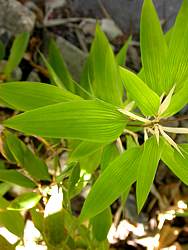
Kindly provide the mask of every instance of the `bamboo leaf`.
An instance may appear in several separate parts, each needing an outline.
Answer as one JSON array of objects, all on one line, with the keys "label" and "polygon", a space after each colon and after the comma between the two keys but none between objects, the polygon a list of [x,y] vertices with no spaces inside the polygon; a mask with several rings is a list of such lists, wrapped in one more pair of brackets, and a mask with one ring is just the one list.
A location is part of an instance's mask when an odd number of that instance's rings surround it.
[{"label": "bamboo leaf", "polygon": [[9,83],[1,84],[0,87],[1,99],[7,103],[9,107],[13,107],[18,110],[25,111],[33,109],[40,107],[58,103],[62,102],[66,102],[76,100],[80,100],[81,98],[80,97],[73,94],[64,89],[61,89],[55,86],[47,84],[42,83],[26,82],[13,82]]},{"label": "bamboo leaf", "polygon": [[161,155],[161,145],[158,145],[156,138],[152,135],[144,144],[144,148],[140,161],[138,168],[137,178],[136,189],[137,202],[138,212],[140,212],[147,198],[151,188],[155,175]]},{"label": "bamboo leaf", "polygon": [[138,148],[133,148],[126,151],[120,156],[107,166],[95,183],[90,192],[85,202],[80,216],[80,220],[83,221],[84,219],[94,217],[105,209],[111,204],[124,192],[131,186],[136,179],[138,163],[140,158],[141,153],[141,149],[137,147]]},{"label": "bamboo leaf", "polygon": [[5,227],[6,228],[12,233],[18,236],[18,237],[22,237],[23,236],[24,226],[24,219],[18,211],[7,211],[0,212],[0,225]]},{"label": "bamboo leaf", "polygon": [[36,185],[29,179],[17,171],[15,170],[0,170],[0,180],[11,184],[14,184],[28,188],[34,188]]},{"label": "bamboo leaf", "polygon": [[97,241],[103,241],[107,239],[107,235],[109,230],[112,223],[112,216],[110,208],[107,208],[99,214],[94,217],[91,219],[92,231],[94,236]]},{"label": "bamboo leaf", "polygon": [[182,5],[178,14],[174,25],[171,33],[171,37],[169,45],[168,57],[165,66],[166,64],[166,68],[164,83],[166,87],[166,91],[169,91],[170,87],[171,89],[174,84],[176,84],[177,88],[182,86],[183,82],[183,81],[187,79],[188,69],[187,64],[188,66],[188,42],[187,44],[188,36],[188,24],[187,20],[188,10],[188,4],[187,0],[183,0]]},{"label": "bamboo leaf", "polygon": [[101,162],[100,166],[102,171],[117,157],[120,155],[120,152],[119,152],[117,147],[115,143],[111,143],[111,144],[106,145],[103,150],[101,161]]},{"label": "bamboo leaf", "polygon": [[119,51],[117,55],[116,56],[116,60],[118,65],[123,67],[125,65],[126,61],[127,51],[132,39],[132,37],[130,36],[123,46]]},{"label": "bamboo leaf", "polygon": [[118,66],[116,61],[111,47],[105,35],[101,30],[97,24],[95,38],[91,49],[89,61],[89,70],[88,74],[95,96],[105,101],[113,104],[118,105],[122,104],[123,88],[122,84],[120,79]]},{"label": "bamboo leaf", "polygon": [[116,108],[109,104],[103,102],[95,101],[73,101],[75,102],[63,103],[52,105],[26,112],[23,114],[14,117],[5,121],[4,124],[5,126],[30,134],[34,134],[39,136],[56,138],[60,138],[62,137],[72,139],[78,139],[97,142],[106,142],[115,140],[122,132],[126,123],[126,119],[124,115],[119,112]]},{"label": "bamboo leaf", "polygon": [[64,226],[64,215],[62,211],[50,215],[44,219],[44,234],[45,240],[47,243],[47,245],[53,249],[53,248],[58,249],[64,249],[64,243],[67,237],[67,232]]},{"label": "bamboo leaf", "polygon": [[31,35],[27,32],[26,32],[19,34],[15,39],[12,46],[8,60],[7,64],[6,64],[4,72],[7,77],[9,78],[13,70],[18,66],[22,59],[26,49],[29,41],[29,36]]},{"label": "bamboo leaf", "polygon": [[179,145],[183,153],[184,157],[181,156],[177,150],[176,150],[169,145],[168,143],[164,142],[164,149],[162,155],[162,160],[177,177],[183,182],[187,185],[188,185],[188,144],[183,144]]},{"label": "bamboo leaf", "polygon": [[102,148],[99,148],[99,149],[86,157],[85,157],[81,159],[80,158],[79,164],[80,162],[80,167],[85,170],[86,170],[87,173],[91,173],[92,174],[97,168],[100,164],[102,153]]},{"label": "bamboo leaf", "polygon": [[0,245],[3,250],[15,250],[15,247],[8,242],[4,237],[0,235]]},{"label": "bamboo leaf", "polygon": [[153,90],[160,95],[164,92],[163,71],[165,63],[166,56],[168,51],[168,49],[163,32],[160,25],[160,21],[158,17],[154,6],[151,0],[144,0],[141,17],[140,37],[141,47],[141,52],[142,62],[144,69],[145,77],[145,81],[149,86]]},{"label": "bamboo leaf", "polygon": [[157,114],[159,107],[160,103],[160,99],[158,95],[154,92],[135,74],[130,71],[125,69],[121,67],[120,70],[121,77],[124,85],[131,97],[142,111],[142,113],[148,116]]},{"label": "bamboo leaf", "polygon": [[50,41],[49,48],[49,52],[48,57],[49,63],[54,70],[57,75],[61,81],[62,85],[68,90],[74,93],[75,91],[75,86],[73,82],[73,80],[67,68],[63,58],[61,50],[58,47],[55,41],[51,39]]},{"label": "bamboo leaf", "polygon": [[70,156],[69,160],[72,161],[84,158],[84,157],[88,156],[93,153],[95,152],[104,146],[103,144],[99,143],[93,143],[85,141],[84,141],[80,143],[79,144],[73,151]]},{"label": "bamboo leaf", "polygon": [[6,132],[5,136],[5,140],[7,141],[8,146],[10,150],[17,162],[17,164],[24,168],[34,179],[39,180],[50,180],[50,175],[49,175],[47,167],[43,161],[39,159],[36,155],[32,153],[30,149],[20,140],[13,134]]},{"label": "bamboo leaf", "polygon": [[41,195],[38,194],[33,192],[29,192],[31,193],[26,193],[21,195],[16,198],[11,202],[10,203],[7,209],[10,210],[18,210],[18,211],[31,209],[32,208],[36,206],[41,198]]}]

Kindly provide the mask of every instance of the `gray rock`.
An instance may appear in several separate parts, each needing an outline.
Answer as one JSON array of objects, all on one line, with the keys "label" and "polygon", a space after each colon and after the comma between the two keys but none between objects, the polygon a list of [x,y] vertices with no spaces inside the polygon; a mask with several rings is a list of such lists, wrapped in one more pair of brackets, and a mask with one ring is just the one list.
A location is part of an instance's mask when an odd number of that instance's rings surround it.
[{"label": "gray rock", "polygon": [[41,80],[38,74],[34,69],[33,71],[31,71],[27,79],[27,81],[34,82],[41,82]]},{"label": "gray rock", "polygon": [[[133,33],[139,33],[140,17],[141,9],[143,1],[144,0],[102,0],[98,1],[94,0],[70,0],[72,9],[77,12],[81,16],[91,16],[98,18],[104,18],[104,14],[100,5],[99,2],[101,2],[103,6],[108,13],[111,17],[121,29],[123,32],[128,33],[132,32]],[[166,31],[171,27],[174,22],[176,16],[182,1],[183,0],[153,0],[156,7],[161,20],[165,23],[164,27]]]},{"label": "gray rock", "polygon": [[112,19],[102,19],[101,22],[101,27],[102,29],[106,34],[111,41],[112,41],[119,36],[122,36],[123,34],[122,32]]},{"label": "gray rock", "polygon": [[33,30],[35,22],[35,15],[19,2],[15,0],[0,0],[0,35],[1,35],[5,32],[7,32],[11,34],[11,35],[15,35],[22,32],[26,31],[30,32]]}]

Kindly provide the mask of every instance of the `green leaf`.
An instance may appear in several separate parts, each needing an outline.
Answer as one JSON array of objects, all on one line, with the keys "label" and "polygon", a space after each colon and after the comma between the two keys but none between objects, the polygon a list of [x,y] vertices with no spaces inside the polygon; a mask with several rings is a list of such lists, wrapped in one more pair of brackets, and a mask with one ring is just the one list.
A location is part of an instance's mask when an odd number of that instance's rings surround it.
[{"label": "green leaf", "polygon": [[109,230],[112,223],[112,216],[110,208],[107,208],[99,214],[92,218],[91,221],[92,227],[92,231],[94,236],[97,241],[103,241],[107,239],[107,235]]},{"label": "green leaf", "polygon": [[123,67],[125,65],[126,61],[127,51],[132,39],[132,37],[130,36],[123,46],[119,51],[117,55],[116,56],[116,60],[118,65]]},{"label": "green leaf", "polygon": [[101,212],[105,209],[111,204],[124,192],[134,183],[137,177],[137,169],[140,158],[141,153],[141,149],[139,148],[133,148],[124,152],[122,155],[117,158],[108,166],[105,169],[95,183],[90,192],[84,204],[83,208],[81,212],[80,219],[82,221],[85,219],[90,218],[95,216]]},{"label": "green leaf", "polygon": [[0,186],[0,196],[3,196],[4,195],[11,189],[12,185],[8,183],[1,183]]},{"label": "green leaf", "polygon": [[40,200],[41,199],[41,195],[38,194],[33,192],[29,192],[31,193],[26,193],[19,196],[10,203],[7,209],[10,210],[27,210],[32,208],[36,206]]},{"label": "green leaf", "polygon": [[15,170],[0,170],[0,180],[11,184],[14,184],[28,188],[34,188],[36,185],[29,179],[17,171]]},{"label": "green leaf", "polygon": [[5,53],[5,47],[1,40],[0,41],[0,60],[4,59]]},{"label": "green leaf", "polygon": [[7,64],[6,64],[4,72],[7,77],[9,78],[13,70],[18,66],[22,59],[26,49],[29,41],[29,36],[31,35],[27,32],[26,32],[19,34],[15,39],[12,46],[10,53]]},{"label": "green leaf", "polygon": [[100,163],[102,154],[102,148],[99,149],[86,157],[85,157],[79,160],[80,164],[80,165],[82,169],[86,170],[87,173],[91,173],[91,174],[96,170]]},{"label": "green leaf", "polygon": [[18,211],[7,211],[0,212],[0,225],[5,227],[6,228],[12,233],[18,236],[18,237],[22,237],[23,236],[24,226],[24,219]]},{"label": "green leaf", "polygon": [[9,204],[9,202],[4,198],[0,196],[0,208],[2,209],[6,209]]},{"label": "green leaf", "polygon": [[13,155],[17,162],[17,164],[24,168],[34,179],[39,180],[50,180],[50,176],[48,172],[48,169],[45,163],[41,160],[34,154],[32,152],[26,145],[13,134],[8,132],[6,132],[5,137],[5,139],[7,142],[9,149]]},{"label": "green leaf", "polygon": [[154,6],[151,0],[144,0],[141,17],[140,37],[141,47],[141,51],[142,63],[144,68],[145,76],[145,81],[151,89],[160,95],[164,92],[164,78],[162,73],[165,65],[165,61],[168,49],[163,32],[160,25],[160,21],[158,17]]},{"label": "green leaf", "polygon": [[106,145],[104,148],[102,155],[101,162],[100,166],[102,171],[118,156],[120,155],[120,154],[116,145],[116,143],[113,143]]},{"label": "green leaf", "polygon": [[62,85],[68,90],[72,92],[75,92],[75,86],[73,82],[73,80],[67,68],[63,58],[61,50],[58,47],[55,41],[51,39],[50,42],[49,46],[49,50],[48,59],[49,63],[54,70],[57,75],[61,81]]},{"label": "green leaf", "polygon": [[138,212],[140,212],[147,198],[151,188],[155,175],[161,155],[162,148],[160,143],[160,145],[157,144],[156,136],[151,136],[144,144],[144,148],[140,161],[138,168],[137,178],[136,189],[137,202]]},{"label": "green leaf", "polygon": [[9,148],[7,142],[4,138],[4,134],[3,133],[1,139],[0,137],[1,148],[0,146],[1,153],[4,157],[6,159],[11,163],[16,163],[16,161]]},{"label": "green leaf", "polygon": [[56,138],[60,138],[62,137],[71,139],[78,139],[97,142],[101,142],[112,141],[120,135],[124,128],[126,121],[125,116],[116,109],[116,108],[109,104],[103,102],[95,101],[75,101],[73,102],[56,104],[26,112],[23,114],[14,117],[5,121],[4,124],[5,126],[30,134],[34,134],[40,136]]},{"label": "green leaf", "polygon": [[0,245],[3,250],[15,250],[15,247],[8,242],[4,237],[0,235]]},{"label": "green leaf", "polygon": [[88,156],[103,147],[103,144],[99,143],[93,143],[85,141],[81,142],[80,142],[78,146],[74,149],[70,156],[69,160],[72,161],[84,158],[84,157]]},{"label": "green leaf", "polygon": [[123,83],[130,96],[136,103],[141,110],[143,114],[149,116],[157,114],[159,107],[160,103],[160,99],[158,95],[149,88],[138,76],[130,71],[120,67],[120,72]]},{"label": "green leaf", "polygon": [[169,106],[162,116],[163,117],[167,117],[171,116],[175,114],[183,108],[188,102],[188,80],[186,80],[181,88],[177,90],[177,92],[172,96],[171,101]]},{"label": "green leaf", "polygon": [[175,83],[177,87],[181,87],[184,80],[187,79],[188,71],[188,42],[187,44],[188,36],[188,24],[187,20],[188,10],[188,2],[187,0],[183,0],[183,2],[177,17],[171,33],[171,37],[169,45],[168,57],[166,63],[166,78],[164,79],[164,83],[166,87],[166,91],[170,90]]},{"label": "green leaf", "polygon": [[[94,95],[92,87],[93,76],[92,65],[92,58],[91,51],[84,65],[82,73],[80,79],[79,85],[89,93],[89,94]],[[85,92],[80,89],[76,89],[77,93],[85,99],[91,99],[91,97]]]},{"label": "green leaf", "polygon": [[104,34],[101,30],[97,24],[96,33],[94,41],[92,45],[89,63],[90,62],[88,75],[92,85],[95,96],[104,101],[117,105],[121,105],[122,101],[123,89],[119,74],[119,70],[111,47],[107,39]]},{"label": "green leaf", "polygon": [[177,177],[183,182],[187,185],[188,185],[188,144],[181,144],[180,147],[182,150],[184,157],[181,156],[178,151],[173,148],[167,143],[164,140],[164,149],[162,155],[162,160]]},{"label": "green leaf", "polygon": [[61,89],[55,86],[47,84],[42,83],[26,82],[13,82],[9,83],[1,84],[0,87],[1,99],[7,103],[9,107],[13,107],[18,110],[25,111],[45,106],[62,102],[66,102],[75,100],[79,100],[81,99],[80,97],[73,94],[64,89]]},{"label": "green leaf", "polygon": [[65,222],[64,221],[64,215],[62,211],[61,211],[54,214],[50,215],[44,219],[44,234],[45,240],[49,246],[54,247],[56,248],[54,249],[63,249],[64,243],[67,237],[67,232],[64,226]]},{"label": "green leaf", "polygon": [[80,177],[80,167],[78,163],[77,165],[74,165],[76,166],[72,169],[71,174],[69,178],[68,189],[70,195],[71,197],[72,191],[74,191],[74,187],[75,187],[77,182],[79,181]]},{"label": "green leaf", "polygon": [[35,208],[30,209],[30,212],[32,221],[37,229],[39,230],[42,235],[43,232],[43,228],[44,220],[43,213],[40,213],[42,212],[38,210],[40,209],[38,209],[34,207]]}]

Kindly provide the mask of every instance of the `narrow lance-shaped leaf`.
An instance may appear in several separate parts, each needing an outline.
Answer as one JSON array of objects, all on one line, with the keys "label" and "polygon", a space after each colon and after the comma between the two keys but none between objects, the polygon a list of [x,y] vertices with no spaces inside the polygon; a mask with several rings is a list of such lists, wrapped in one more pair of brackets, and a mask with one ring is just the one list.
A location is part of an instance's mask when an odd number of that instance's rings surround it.
[{"label": "narrow lance-shaped leaf", "polygon": [[176,19],[175,25],[174,25],[171,33],[171,37],[169,45],[168,57],[166,61],[165,68],[165,76],[164,83],[166,87],[166,91],[169,91],[170,87],[171,89],[174,84],[176,84],[177,88],[182,86],[183,82],[183,81],[187,79],[188,69],[187,64],[188,66],[188,42],[187,44],[188,36],[188,24],[187,20],[188,10],[188,2],[187,0],[183,0],[183,2],[179,12]]},{"label": "narrow lance-shaped leaf", "polygon": [[29,36],[30,36],[28,32],[24,32],[24,33],[19,34],[15,39],[14,41],[11,49],[9,58],[4,71],[5,75],[9,78],[11,73],[19,64],[23,56],[28,44],[29,40]]},{"label": "narrow lance-shaped leaf", "polygon": [[12,201],[9,205],[7,209],[10,210],[25,210],[30,209],[37,205],[37,204],[41,198],[41,195],[38,194],[33,192],[28,192],[30,193],[26,193],[19,196]]},{"label": "narrow lance-shaped leaf", "polygon": [[117,157],[121,154],[120,153],[115,143],[114,142],[109,144],[104,147],[101,159],[100,167],[102,171]]},{"label": "narrow lance-shaped leaf", "polygon": [[63,87],[64,87],[68,90],[74,93],[75,89],[75,84],[74,86],[73,80],[67,68],[63,58],[61,50],[58,47],[55,41],[53,40],[51,40],[49,46],[49,52],[48,57],[49,63],[54,70],[61,81]]},{"label": "narrow lance-shaped leaf", "polygon": [[97,180],[91,190],[84,204],[80,217],[81,221],[85,219],[93,217],[101,212],[110,205],[124,192],[135,182],[137,175],[137,169],[140,158],[141,153],[141,149],[139,148],[133,148],[124,152],[124,153],[113,161],[110,165],[106,167],[102,174]]},{"label": "narrow lance-shaped leaf", "polygon": [[63,103],[52,105],[26,112],[20,115],[14,117],[5,121],[4,120],[4,125],[11,128],[30,134],[34,134],[39,136],[56,138],[60,138],[62,137],[71,139],[78,139],[97,142],[101,142],[112,141],[116,139],[122,132],[125,126],[126,120],[125,116],[116,109],[116,108],[109,104],[103,102],[95,101],[73,101],[75,102]]},{"label": "narrow lance-shaped leaf", "polygon": [[92,45],[89,63],[90,64],[88,68],[89,70],[88,74],[95,96],[105,101],[119,106],[122,102],[122,98],[123,92],[122,84],[120,79],[118,67],[111,47],[105,35],[101,30],[98,24],[96,28],[96,33],[94,41]]},{"label": "narrow lance-shaped leaf", "polygon": [[[80,79],[79,85],[89,93],[92,95],[93,95],[93,90],[92,83],[93,79],[92,62],[91,63],[92,58],[91,51],[84,65],[82,73]],[[81,91],[83,90],[79,88],[80,89],[76,89],[76,93],[77,93],[85,99],[91,99],[89,95],[85,92]]]},{"label": "narrow lance-shaped leaf", "polygon": [[168,51],[168,48],[160,25],[160,21],[157,15],[157,13],[153,5],[152,0],[144,0],[141,17],[140,37],[141,47],[141,52],[142,62],[144,69],[145,77],[145,81],[149,86],[153,90],[160,95],[164,92],[163,71],[165,63],[166,56]]},{"label": "narrow lance-shaped leaf", "polygon": [[4,237],[0,235],[0,245],[3,249],[4,250],[15,250],[15,248],[11,243],[10,245],[9,241],[7,241]]},{"label": "narrow lance-shaped leaf", "polygon": [[2,84],[0,86],[0,95],[1,99],[7,103],[7,106],[18,110],[25,111],[33,109],[40,107],[58,103],[62,102],[66,102],[76,100],[80,100],[81,98],[80,97],[69,92],[63,89],[61,89],[55,86],[43,83],[27,82],[10,82],[12,83],[8,83]]},{"label": "narrow lance-shaped leaf", "polygon": [[89,155],[83,158],[79,161],[81,169],[85,170],[88,173],[92,174],[99,166],[101,161],[102,151],[103,148],[102,147],[100,148],[96,151]]},{"label": "narrow lance-shaped leaf", "polygon": [[69,160],[71,161],[81,159],[95,152],[104,146],[104,144],[98,143],[93,143],[84,141],[80,143],[79,144],[73,151],[70,156]]},{"label": "narrow lance-shaped leaf", "polygon": [[167,142],[164,141],[164,149],[162,155],[162,160],[177,177],[183,182],[187,185],[188,185],[188,144],[183,144],[179,145],[183,154],[183,156],[176,150],[170,146]]},{"label": "narrow lance-shaped leaf", "polygon": [[126,62],[127,52],[128,48],[131,42],[132,37],[130,36],[123,46],[119,51],[117,55],[116,56],[116,60],[118,65],[123,67],[123,65],[124,67]]},{"label": "narrow lance-shaped leaf", "polygon": [[136,190],[137,202],[138,212],[140,212],[146,200],[151,188],[151,186],[153,182],[159,161],[161,156],[162,147],[161,143],[159,146],[155,137],[156,136],[153,136],[147,140],[144,144],[144,148],[140,161],[138,168],[137,177]]},{"label": "narrow lance-shaped leaf", "polygon": [[5,136],[5,140],[7,141],[8,146],[10,150],[17,162],[17,164],[24,168],[34,179],[39,180],[50,180],[50,176],[48,172],[48,170],[46,164],[35,155],[32,152],[24,143],[13,134],[6,132]]},{"label": "narrow lance-shaped leaf", "polygon": [[44,219],[43,232],[45,240],[49,248],[50,247],[52,249],[64,249],[64,242],[66,241],[68,234],[67,236],[67,231],[65,228],[65,222],[63,210],[59,212],[55,213],[48,216]]},{"label": "narrow lance-shaped leaf", "polygon": [[17,171],[15,170],[0,170],[0,180],[11,184],[14,184],[28,188],[35,188],[35,183],[28,178]]},{"label": "narrow lance-shaped leaf", "polygon": [[130,71],[120,67],[120,72],[123,84],[130,95],[130,96],[136,103],[143,113],[143,114],[151,116],[157,114],[159,107],[160,103],[160,99],[158,95],[153,91],[135,74]]},{"label": "narrow lance-shaped leaf", "polygon": [[24,219],[22,215],[17,211],[10,211],[6,210],[1,212],[0,213],[0,225],[5,227],[6,228],[12,233],[18,236],[18,237],[22,237],[23,236],[24,228]]},{"label": "narrow lance-shaped leaf", "polygon": [[107,235],[109,230],[112,223],[112,217],[111,210],[110,208],[106,208],[105,210],[91,219],[92,229],[93,234],[96,240],[97,239],[99,241],[103,241],[107,239]]}]

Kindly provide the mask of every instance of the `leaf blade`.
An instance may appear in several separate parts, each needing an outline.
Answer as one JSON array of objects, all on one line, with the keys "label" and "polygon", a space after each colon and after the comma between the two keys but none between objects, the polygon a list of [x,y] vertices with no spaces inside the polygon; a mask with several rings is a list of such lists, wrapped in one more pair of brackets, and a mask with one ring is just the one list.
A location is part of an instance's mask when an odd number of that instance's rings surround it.
[{"label": "leaf blade", "polygon": [[5,139],[11,152],[16,160],[18,165],[19,165],[27,171],[34,179],[39,180],[50,180],[50,175],[49,175],[47,167],[45,163],[34,154],[29,149],[24,143],[13,134],[6,132]]},{"label": "leaf blade", "polygon": [[106,208],[128,188],[131,186],[136,179],[137,165],[140,153],[140,148],[133,148],[126,151],[119,157],[114,160],[110,165],[106,167],[102,174],[95,183],[90,192],[85,202],[80,216],[80,220],[83,221],[84,219],[93,217],[104,210]]},{"label": "leaf blade", "polygon": [[35,188],[35,186],[36,186],[34,182],[33,182],[28,178],[17,171],[15,170],[10,169],[12,170],[0,170],[0,180],[11,184],[14,184],[28,188]]},{"label": "leaf blade", "polygon": [[157,114],[159,107],[160,103],[160,99],[158,95],[149,88],[140,78],[130,71],[120,67],[120,74],[124,85],[131,97],[136,103],[141,110],[145,115],[152,115]]},{"label": "leaf blade", "polygon": [[48,59],[49,63],[52,67],[66,89],[74,93],[75,89],[75,84],[74,86],[73,80],[67,68],[60,50],[57,45],[55,41],[51,39],[50,42],[49,46],[49,50]]},{"label": "leaf blade", "polygon": [[55,86],[43,83],[25,82],[13,82],[9,83],[1,84],[0,87],[1,98],[10,105],[11,109],[13,107],[18,110],[25,111],[45,106],[62,102],[66,102],[74,100],[80,100],[81,98],[65,90],[59,88]]},{"label": "leaf blade", "polygon": [[29,38],[30,34],[28,32],[24,32],[20,34],[15,38],[15,39],[12,46],[8,60],[7,64],[6,64],[4,72],[7,78],[9,78],[11,73],[19,64],[23,56],[28,44],[29,40]]},{"label": "leaf blade", "polygon": [[177,87],[181,87],[183,82],[183,81],[187,79],[188,67],[187,69],[188,59],[188,46],[187,42],[188,36],[188,25],[187,21],[188,7],[188,2],[185,0],[183,0],[182,5],[177,16],[175,23],[171,32],[171,36],[169,44],[169,48],[168,55],[166,63],[165,72],[165,76],[166,76],[164,80],[166,87],[166,91],[169,91],[171,87],[176,83]]},{"label": "leaf blade", "polygon": [[137,181],[136,186],[136,190],[137,202],[138,212],[140,212],[146,200],[150,190],[152,184],[154,179],[158,164],[159,161],[161,156],[161,145],[159,146],[155,137],[153,136],[147,140],[144,144],[144,148],[143,152],[138,169]]},{"label": "leaf blade", "polygon": [[160,95],[164,92],[163,80],[162,76],[163,70],[168,49],[161,27],[159,17],[158,19],[157,13],[151,0],[145,0],[143,4],[141,18],[140,36],[141,48],[141,53],[143,68],[144,66],[145,80],[149,86],[153,90]]},{"label": "leaf blade", "polygon": [[25,133],[33,134],[45,137],[59,138],[78,139],[89,141],[97,142],[101,142],[112,141],[118,137],[122,132],[126,123],[126,119],[124,115],[119,112],[116,108],[111,105],[106,103],[93,100],[91,101],[86,101],[77,101],[52,105],[30,111],[24,113],[7,120],[3,122],[5,126],[21,131]]},{"label": "leaf blade", "polygon": [[162,154],[162,160],[177,177],[183,182],[187,185],[188,185],[188,148],[187,144],[184,144],[180,145],[181,150],[182,149],[184,157],[181,156],[178,151],[172,148],[168,143],[164,142],[164,150]]}]

